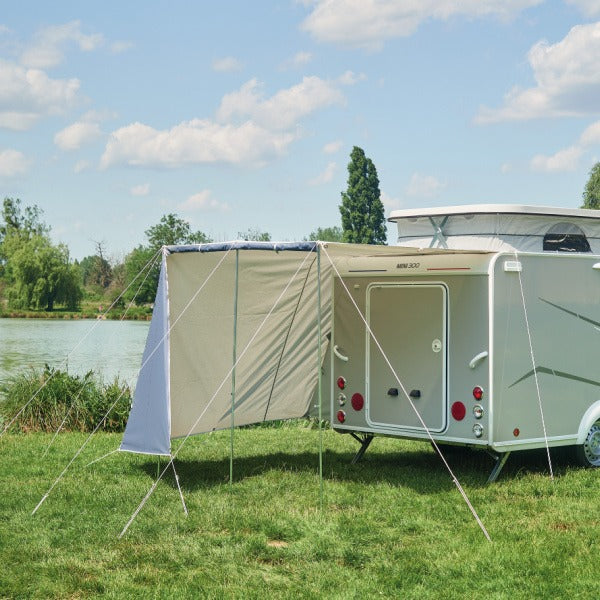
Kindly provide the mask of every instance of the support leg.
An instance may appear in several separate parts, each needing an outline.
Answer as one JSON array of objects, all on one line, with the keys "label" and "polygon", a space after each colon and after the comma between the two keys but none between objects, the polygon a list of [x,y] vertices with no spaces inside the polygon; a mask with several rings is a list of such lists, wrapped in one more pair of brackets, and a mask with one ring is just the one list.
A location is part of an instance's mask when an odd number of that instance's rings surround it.
[{"label": "support leg", "polygon": [[488,479],[486,483],[492,483],[496,480],[509,457],[510,451],[502,454],[498,454],[494,456],[496,462]]},{"label": "support leg", "polygon": [[372,434],[363,434],[362,436],[351,431],[350,435],[359,442],[361,446],[351,462],[351,464],[356,464],[362,457],[368,448],[372,441],[374,437]]}]

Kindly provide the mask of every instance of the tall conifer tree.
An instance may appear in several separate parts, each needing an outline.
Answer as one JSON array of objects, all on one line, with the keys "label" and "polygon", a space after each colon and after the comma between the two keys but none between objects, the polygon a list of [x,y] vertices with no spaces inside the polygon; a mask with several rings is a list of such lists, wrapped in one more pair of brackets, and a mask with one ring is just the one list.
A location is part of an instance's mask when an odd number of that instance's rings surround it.
[{"label": "tall conifer tree", "polygon": [[341,194],[342,200],[340,207],[342,221],[343,237],[344,242],[370,244],[386,244],[386,231],[384,209],[380,196],[379,182],[376,169],[371,159],[366,157],[363,149],[354,146],[350,156],[351,160],[348,166],[348,189]]}]

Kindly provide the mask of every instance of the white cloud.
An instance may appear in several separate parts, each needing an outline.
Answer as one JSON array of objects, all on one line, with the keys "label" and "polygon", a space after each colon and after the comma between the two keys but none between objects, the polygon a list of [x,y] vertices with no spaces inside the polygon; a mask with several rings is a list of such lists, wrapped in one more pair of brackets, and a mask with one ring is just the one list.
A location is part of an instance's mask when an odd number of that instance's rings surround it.
[{"label": "white cloud", "polygon": [[328,183],[332,181],[337,167],[336,162],[329,162],[324,171],[314,178],[308,181],[309,185],[313,186],[322,185]]},{"label": "white cloud", "polygon": [[74,169],[74,173],[80,173],[90,168],[91,164],[86,160],[80,160],[75,164]]},{"label": "white cloud", "polygon": [[78,149],[85,145],[93,142],[102,137],[102,132],[98,123],[83,121],[78,121],[58,132],[54,137],[54,142],[60,149],[69,151]]},{"label": "white cloud", "polygon": [[300,51],[293,56],[292,62],[294,66],[302,66],[307,64],[312,61],[313,56],[311,52]]},{"label": "white cloud", "polygon": [[52,79],[44,72],[38,69],[28,69],[10,62],[0,59],[0,127],[16,130],[24,130],[30,128],[40,117],[60,113],[73,106],[77,102],[80,84],[78,79]]},{"label": "white cloud", "polygon": [[381,200],[384,205],[385,213],[388,214],[393,210],[396,210],[402,208],[403,204],[399,198],[394,198],[388,194],[384,190],[381,193]]},{"label": "white cloud", "polygon": [[0,151],[0,177],[10,177],[22,174],[26,172],[29,165],[29,162],[21,152],[11,149]]},{"label": "white cloud", "polygon": [[582,153],[581,147],[575,146],[570,146],[550,156],[540,155],[535,155],[531,161],[531,167],[533,171],[548,172],[557,172],[572,171],[577,168],[578,161]]},{"label": "white cloud", "polygon": [[237,71],[242,68],[242,64],[239,60],[234,57],[223,57],[213,61],[212,66],[213,70],[219,72],[228,72]]},{"label": "white cloud", "polygon": [[117,164],[125,164],[133,166],[153,166],[176,167],[188,164],[214,163],[218,162],[259,166],[285,153],[289,145],[300,136],[297,130],[298,120],[320,109],[344,102],[344,97],[334,83],[315,77],[305,77],[300,84],[279,91],[269,98],[265,98],[256,79],[249,81],[238,90],[224,96],[217,112],[217,121],[206,119],[195,119],[181,123],[167,130],[158,130],[141,123],[133,123],[112,132],[101,160],[102,169]]},{"label": "white cloud", "polygon": [[566,0],[567,4],[573,5],[582,12],[585,16],[590,17],[595,17],[600,15],[600,2],[597,0]]},{"label": "white cloud", "polygon": [[185,201],[178,206],[179,210],[186,212],[202,211],[206,211],[208,210],[225,212],[229,211],[229,206],[225,203],[219,201],[212,197],[212,192],[208,188],[188,197]]},{"label": "white cloud", "polygon": [[188,164],[213,163],[219,162],[237,164],[249,164],[260,165],[270,158],[282,155],[296,136],[290,133],[274,133],[249,121],[239,126],[218,124],[207,120],[195,119],[191,121],[181,123],[168,130],[158,130],[140,123],[135,123],[121,128],[112,133],[101,159],[101,167],[105,168],[117,164],[126,164],[132,166],[153,166],[176,167]]},{"label": "white cloud", "polygon": [[16,131],[24,131],[30,129],[36,122],[39,118],[40,114],[36,112],[14,111],[0,111],[0,128],[8,129]]},{"label": "white cloud", "polygon": [[21,62],[24,66],[42,69],[57,66],[63,59],[64,47],[70,43],[74,43],[83,51],[91,51],[99,47],[104,41],[102,34],[94,34],[86,35],[81,32],[81,24],[78,20],[61,25],[48,26],[38,31],[34,37],[33,44],[26,49],[21,56]]},{"label": "white cloud", "polygon": [[554,154],[549,156],[540,154],[533,157],[530,162],[531,169],[535,171],[546,172],[557,172],[574,171],[578,166],[579,160],[589,148],[600,144],[600,121],[596,121],[587,127],[582,133],[577,142],[568,147],[558,151]]},{"label": "white cloud", "polygon": [[117,113],[112,111],[106,110],[91,110],[84,113],[79,120],[89,122],[97,122],[97,123],[108,120],[112,120],[118,117]]},{"label": "white cloud", "polygon": [[431,198],[437,196],[446,186],[435,177],[430,175],[423,175],[419,173],[414,173],[405,191],[408,196],[426,198]]},{"label": "white cloud", "polygon": [[293,57],[285,61],[282,66],[283,69],[288,69],[299,68],[306,65],[312,61],[313,57],[312,53],[303,51],[301,51],[296,53]]},{"label": "white cloud", "polygon": [[336,153],[342,148],[343,144],[344,143],[340,140],[335,140],[324,145],[322,151],[326,154],[332,154]]},{"label": "white cloud", "polygon": [[128,50],[134,46],[133,42],[125,41],[115,41],[110,44],[110,51],[114,54],[120,54]]},{"label": "white cloud", "polygon": [[140,184],[132,187],[130,190],[131,195],[140,197],[141,196],[146,196],[148,195],[150,191],[150,187],[149,183],[144,183],[146,184]]},{"label": "white cloud", "polygon": [[600,143],[600,121],[596,121],[587,127],[583,132],[580,137],[580,144],[585,147],[593,145]]},{"label": "white cloud", "polygon": [[255,79],[248,81],[238,90],[224,96],[217,112],[218,121],[230,121],[237,118],[249,118],[258,125],[272,129],[288,129],[296,125],[298,120],[320,109],[337,104],[343,104],[345,100],[344,96],[334,83],[315,76],[303,77],[302,82],[289,88],[281,90],[269,98],[264,98],[261,84]]},{"label": "white cloud", "polygon": [[482,107],[476,119],[477,123],[486,123],[510,120],[519,120],[546,117],[579,116],[600,113],[600,106],[597,100],[600,93],[600,22],[590,24],[573,27],[562,41],[552,45],[545,41],[538,42],[529,51],[528,58],[536,83],[535,87],[524,89],[516,87],[506,94],[503,106],[497,109]]},{"label": "white cloud", "polygon": [[544,0],[421,0],[417,1],[379,0],[317,0],[313,3],[312,11],[301,25],[302,29],[308,32],[319,41],[330,42],[373,50],[381,48],[384,42],[389,39],[411,35],[424,22],[431,19],[446,20],[457,16],[472,17],[494,16],[503,19],[509,19],[525,9],[539,4]]},{"label": "white cloud", "polygon": [[356,74],[353,71],[349,70],[337,79],[341,85],[354,85],[359,82],[368,79],[364,73]]}]

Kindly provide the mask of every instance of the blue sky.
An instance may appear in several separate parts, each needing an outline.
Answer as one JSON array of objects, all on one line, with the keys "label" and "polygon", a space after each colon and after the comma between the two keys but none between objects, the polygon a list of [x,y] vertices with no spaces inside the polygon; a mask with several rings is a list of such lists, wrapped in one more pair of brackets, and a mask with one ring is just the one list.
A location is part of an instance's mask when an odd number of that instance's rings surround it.
[{"label": "blue sky", "polygon": [[93,253],[97,240],[117,259],[144,240],[144,230],[172,211],[217,240],[232,239],[250,227],[266,231],[279,240],[301,239],[318,227],[339,224],[340,192],[346,188],[348,155],[355,144],[363,148],[376,165],[387,215],[393,209],[474,203],[512,203],[577,207],[590,169],[600,156],[600,0],[310,0],[194,2],[27,2],[4,4],[0,16],[0,193],[42,207],[55,240],[67,243],[75,259]]}]

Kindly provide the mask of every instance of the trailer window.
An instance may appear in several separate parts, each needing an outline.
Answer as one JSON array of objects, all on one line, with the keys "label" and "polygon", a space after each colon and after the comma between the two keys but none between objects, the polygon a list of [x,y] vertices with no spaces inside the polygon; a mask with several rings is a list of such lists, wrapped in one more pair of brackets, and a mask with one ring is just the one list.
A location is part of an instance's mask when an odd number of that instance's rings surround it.
[{"label": "trailer window", "polygon": [[544,237],[543,244],[543,251],[573,252],[591,252],[591,248],[583,230],[576,225],[569,223],[558,223],[551,227]]}]

